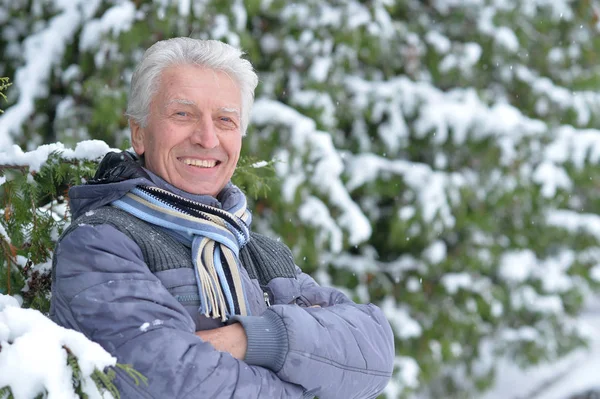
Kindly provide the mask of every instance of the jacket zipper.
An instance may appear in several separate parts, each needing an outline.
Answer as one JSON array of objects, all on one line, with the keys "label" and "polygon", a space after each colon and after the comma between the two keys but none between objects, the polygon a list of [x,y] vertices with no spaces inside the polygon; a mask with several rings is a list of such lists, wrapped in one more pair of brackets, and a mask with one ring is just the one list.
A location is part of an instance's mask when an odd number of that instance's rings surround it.
[{"label": "jacket zipper", "polygon": [[266,291],[263,291],[264,298],[265,304],[266,302],[267,307],[271,307],[271,305],[269,295]]}]

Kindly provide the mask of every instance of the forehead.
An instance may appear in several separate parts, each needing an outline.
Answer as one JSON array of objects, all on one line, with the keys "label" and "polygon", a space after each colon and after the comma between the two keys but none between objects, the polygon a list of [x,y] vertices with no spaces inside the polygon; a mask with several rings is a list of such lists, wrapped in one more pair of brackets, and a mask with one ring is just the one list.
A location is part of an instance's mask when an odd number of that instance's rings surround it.
[{"label": "forehead", "polygon": [[203,67],[188,65],[178,65],[166,68],[162,73],[156,98],[164,106],[174,102],[175,99],[177,103],[189,103],[190,105],[203,106],[209,105],[228,108],[239,108],[241,103],[241,92],[236,82],[227,73]]}]

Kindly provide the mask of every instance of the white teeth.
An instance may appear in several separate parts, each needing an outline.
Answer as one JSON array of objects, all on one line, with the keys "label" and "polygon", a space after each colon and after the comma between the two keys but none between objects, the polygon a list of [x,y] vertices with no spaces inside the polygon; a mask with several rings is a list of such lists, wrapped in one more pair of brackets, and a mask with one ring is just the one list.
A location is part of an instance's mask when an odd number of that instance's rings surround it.
[{"label": "white teeth", "polygon": [[185,164],[190,165],[206,168],[211,168],[215,166],[217,162],[214,160],[208,160],[188,159],[184,159],[182,160]]}]

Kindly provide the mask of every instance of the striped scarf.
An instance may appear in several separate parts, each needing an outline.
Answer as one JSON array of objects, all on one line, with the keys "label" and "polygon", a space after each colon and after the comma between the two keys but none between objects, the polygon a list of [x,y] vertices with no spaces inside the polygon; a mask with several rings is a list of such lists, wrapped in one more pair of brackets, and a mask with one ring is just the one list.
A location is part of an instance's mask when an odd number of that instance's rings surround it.
[{"label": "striped scarf", "polygon": [[[229,185],[227,192],[236,199],[231,207],[225,210],[190,200],[160,188],[151,186],[137,186],[119,200],[113,201],[112,205],[129,213],[164,230],[181,242],[191,248],[196,278],[201,303],[198,311],[208,317],[225,321],[233,315],[249,315],[249,307],[242,285],[240,273],[239,251],[249,240],[249,227],[251,220],[251,213],[247,208],[246,199],[242,192],[234,185]],[[226,204],[232,201],[222,201]]]}]

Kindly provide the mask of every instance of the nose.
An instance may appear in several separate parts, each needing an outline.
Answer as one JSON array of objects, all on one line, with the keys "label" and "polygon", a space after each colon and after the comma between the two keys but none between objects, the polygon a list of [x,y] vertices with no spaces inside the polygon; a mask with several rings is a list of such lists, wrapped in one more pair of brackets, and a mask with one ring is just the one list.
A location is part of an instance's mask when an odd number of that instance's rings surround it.
[{"label": "nose", "polygon": [[219,144],[219,140],[215,126],[212,118],[203,118],[194,126],[194,130],[192,133],[191,140],[193,144],[197,144],[205,148],[210,149],[217,147]]}]

